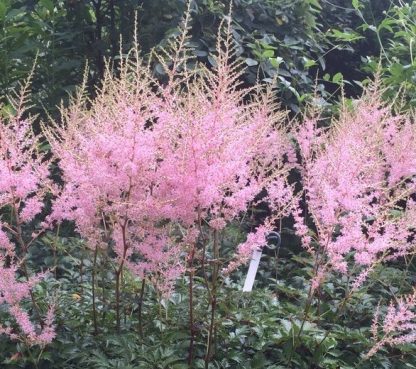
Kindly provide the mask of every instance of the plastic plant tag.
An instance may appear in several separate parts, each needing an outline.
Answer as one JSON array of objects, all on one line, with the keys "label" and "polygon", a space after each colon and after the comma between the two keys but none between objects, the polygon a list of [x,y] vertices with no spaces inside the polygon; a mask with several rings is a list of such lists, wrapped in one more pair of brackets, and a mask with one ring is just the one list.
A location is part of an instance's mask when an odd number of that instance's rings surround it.
[{"label": "plastic plant tag", "polygon": [[258,268],[262,253],[262,250],[255,250],[252,255],[252,257],[250,263],[248,272],[245,281],[243,289],[243,292],[251,292],[254,282],[255,278]]},{"label": "plastic plant tag", "polygon": [[[262,248],[253,252],[248,271],[243,288],[243,292],[251,292],[259,265],[262,253]],[[274,249],[280,246],[281,242],[281,238],[279,233],[273,231],[269,233],[266,237],[267,243],[266,247],[270,249]]]}]

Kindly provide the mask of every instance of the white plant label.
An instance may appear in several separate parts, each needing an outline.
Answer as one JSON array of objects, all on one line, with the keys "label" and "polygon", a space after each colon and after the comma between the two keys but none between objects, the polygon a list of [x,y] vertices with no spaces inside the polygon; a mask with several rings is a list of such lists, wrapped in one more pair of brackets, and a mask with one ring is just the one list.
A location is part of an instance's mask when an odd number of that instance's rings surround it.
[{"label": "white plant label", "polygon": [[251,292],[254,282],[255,278],[258,268],[262,253],[262,252],[261,248],[260,250],[256,250],[253,252],[249,267],[249,268],[245,281],[243,289],[243,292]]}]

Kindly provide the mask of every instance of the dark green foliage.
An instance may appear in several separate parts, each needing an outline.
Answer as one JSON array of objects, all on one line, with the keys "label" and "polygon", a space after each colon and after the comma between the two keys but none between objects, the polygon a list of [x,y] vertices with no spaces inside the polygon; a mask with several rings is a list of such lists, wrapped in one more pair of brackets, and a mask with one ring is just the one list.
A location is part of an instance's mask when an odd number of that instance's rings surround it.
[{"label": "dark green foliage", "polygon": [[380,36],[381,59],[380,61],[376,58],[368,58],[368,62],[365,67],[367,71],[376,72],[380,72],[386,91],[386,97],[393,100],[401,89],[404,106],[406,108],[414,107],[416,102],[416,90],[415,86],[416,78],[416,62],[414,58],[415,53],[416,27],[416,4],[413,2],[404,2],[399,6],[392,6],[383,18],[374,24],[365,23],[363,29],[369,29],[374,33]]},{"label": "dark green foliage", "polygon": [[[99,82],[105,70],[104,58],[112,58],[116,64],[120,51],[124,53],[131,48],[136,27],[136,13],[137,17],[139,43],[145,53],[165,43],[168,38],[178,32],[178,25],[186,8],[186,0],[81,0],[5,0],[0,3],[0,95],[5,96],[29,71],[38,56],[33,84],[34,100],[40,112],[42,104],[52,115],[56,106],[81,81],[85,64],[89,64],[91,87]],[[330,99],[330,94],[339,92],[339,86],[343,80],[351,82],[347,89],[350,95],[358,94],[359,88],[352,80],[361,80],[366,76],[359,71],[362,57],[380,54],[376,39],[366,37],[354,44],[357,27],[364,22],[348,0],[321,1],[317,0],[234,0],[232,8],[235,41],[239,46],[238,56],[246,60],[247,70],[245,82],[250,85],[257,79],[269,81],[276,77],[280,99],[286,105],[296,112],[316,88],[326,99]],[[191,33],[195,57],[214,68],[211,52],[215,49],[216,35],[220,23],[229,13],[229,0],[196,0],[191,3],[193,21]],[[376,19],[380,19],[381,11],[389,8],[389,2],[373,1],[364,3],[363,13],[365,18],[374,7],[377,11]],[[155,69],[156,76],[163,78],[157,65]]]},{"label": "dark green foliage", "polygon": [[[375,308],[379,303],[384,306],[393,298],[410,291],[416,275],[416,266],[410,259],[407,273],[401,272],[393,265],[377,269],[363,288],[341,308],[349,283],[348,276],[330,275],[313,300],[305,320],[305,307],[313,265],[312,257],[302,252],[293,253],[293,246],[284,242],[282,246],[263,256],[252,294],[241,292],[245,272],[244,268],[225,281],[218,293],[218,307],[215,325],[216,341],[214,357],[208,368],[278,369],[289,368],[303,369],[320,368],[363,368],[416,368],[415,344],[381,351],[369,360],[363,360],[364,355],[372,346],[370,328]],[[187,361],[189,340],[188,321],[188,279],[184,278],[180,280],[174,293],[168,298],[161,297],[148,282],[145,287],[142,301],[140,297],[142,282],[125,272],[122,293],[123,302],[122,329],[118,335],[115,330],[114,289],[114,269],[101,251],[98,256],[96,277],[97,309],[99,325],[98,333],[94,334],[92,315],[92,292],[91,288],[92,254],[78,238],[65,238],[48,235],[39,241],[55,250],[53,257],[45,258],[34,250],[31,258],[43,268],[53,269],[52,275],[35,290],[38,301],[57,301],[57,340],[43,350],[13,344],[2,338],[0,342],[2,368],[78,368],[93,369],[112,368],[175,369],[188,368]],[[208,298],[202,277],[195,276],[195,325],[196,337],[195,368],[203,368],[208,326]],[[230,252],[241,236],[237,228],[231,228],[222,242]],[[139,304],[141,303],[142,315],[139,321]],[[393,290],[390,284],[402,287]]]},{"label": "dark green foliage", "polygon": [[49,108],[54,108],[67,93],[73,91],[74,87],[80,82],[80,73],[89,54],[86,42],[80,42],[87,38],[92,28],[83,22],[77,25],[78,20],[87,20],[87,13],[81,15],[75,12],[70,12],[63,1],[42,0],[37,2],[31,1],[17,1],[5,0],[0,3],[0,22],[1,26],[0,49],[0,90],[2,99],[14,88],[18,82],[26,78],[35,61],[37,55],[35,78],[33,82],[33,102],[37,104],[39,109],[43,103]]}]

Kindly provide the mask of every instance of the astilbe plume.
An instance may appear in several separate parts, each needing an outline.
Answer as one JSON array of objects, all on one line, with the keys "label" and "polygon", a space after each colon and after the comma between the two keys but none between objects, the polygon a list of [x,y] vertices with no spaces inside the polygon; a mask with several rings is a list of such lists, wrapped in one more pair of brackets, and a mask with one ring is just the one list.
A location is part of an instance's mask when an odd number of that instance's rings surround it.
[{"label": "astilbe plume", "polygon": [[[313,223],[313,233],[310,232],[300,209],[294,212],[297,233],[301,236],[304,246],[312,252],[326,255],[325,270],[331,269],[344,273],[348,273],[354,264],[363,270],[362,275],[358,276],[353,286],[356,290],[364,280],[372,266],[384,260],[390,260],[415,252],[414,234],[416,218],[412,196],[415,192],[416,168],[416,129],[411,115],[393,114],[391,107],[382,104],[381,93],[375,83],[357,102],[355,106],[351,108],[344,105],[339,117],[334,121],[329,129],[319,127],[319,116],[315,114],[305,120],[296,134],[302,160],[300,165],[306,210]],[[319,245],[317,249],[313,249],[312,240]]]},{"label": "astilbe plume", "polygon": [[157,278],[160,289],[169,291],[173,282],[184,270],[182,252],[195,243],[203,225],[219,231],[248,208],[249,204],[262,189],[273,183],[271,192],[276,200],[276,217],[279,209],[286,209],[289,198],[286,177],[290,167],[285,160],[285,155],[294,156],[282,125],[286,114],[279,113],[273,101],[271,91],[263,93],[258,86],[249,99],[247,90],[240,88],[241,65],[234,60],[229,24],[224,36],[219,36],[215,72],[200,65],[191,70],[187,68],[187,19],[184,26],[184,33],[171,44],[171,50],[158,55],[169,79],[164,85],[153,80],[150,68],[143,64],[135,49],[130,58],[122,61],[118,77],[108,73],[94,101],[86,101],[81,92],[71,106],[63,111],[63,124],[45,130],[63,174],[64,185],[55,202],[50,221],[67,219],[74,221],[80,234],[88,239],[91,247],[113,245],[120,267],[126,266],[137,275]]},{"label": "astilbe plume", "polygon": [[[57,195],[49,222],[67,220],[74,221],[78,231],[87,241],[91,248],[105,248],[111,245],[117,256],[117,260],[121,269],[125,264],[142,277],[144,272],[150,273],[163,274],[165,267],[168,275],[172,277],[181,272],[182,268],[178,260],[179,251],[175,244],[166,242],[166,237],[170,232],[170,227],[163,224],[164,216],[171,199],[157,196],[156,192],[160,182],[163,178],[160,172],[160,149],[157,135],[153,128],[154,115],[151,109],[156,96],[152,90],[151,73],[137,61],[137,65],[122,65],[120,79],[108,73],[90,108],[80,92],[70,107],[62,112],[63,125],[45,130],[55,157],[59,159],[59,165],[65,185]],[[132,256],[139,252],[144,259],[138,263],[129,262]]]},{"label": "astilbe plume", "polygon": [[[157,121],[154,130],[159,133],[159,141],[163,158],[161,168],[164,178],[158,189],[163,196],[171,198],[169,218],[179,220],[188,231],[194,229],[202,237],[202,226],[207,225],[210,233],[218,233],[230,222],[246,211],[262,189],[268,188],[276,206],[273,210],[274,219],[287,213],[288,205],[292,199],[291,190],[287,184],[287,176],[292,166],[294,154],[283,125],[287,116],[275,103],[272,90],[257,86],[247,90],[239,83],[244,70],[235,53],[231,38],[231,31],[229,21],[218,35],[215,69],[211,71],[201,64],[194,73],[185,73],[184,83],[178,83],[174,77],[165,88],[154,110]],[[247,259],[254,249],[266,244],[265,234],[273,228],[273,221],[263,225],[241,245],[237,249],[236,257],[224,271],[229,272]]]},{"label": "astilbe plume", "polygon": [[[49,309],[46,319],[42,321],[41,313],[32,293],[32,288],[44,277],[44,273],[30,274],[26,261],[28,249],[37,237],[41,234],[41,230],[35,231],[32,235],[28,235],[23,230],[25,225],[33,221],[35,217],[42,212],[44,198],[50,184],[48,168],[49,164],[38,150],[38,143],[32,131],[32,120],[23,117],[28,85],[29,81],[23,87],[21,94],[17,98],[11,99],[17,114],[0,120],[0,208],[2,216],[0,222],[0,305],[5,306],[6,310],[15,322],[17,326],[0,326],[0,332],[8,335],[13,339],[19,339],[30,345],[38,344],[44,345],[52,341],[55,335],[53,324],[53,308]],[[22,306],[25,301],[31,299],[38,323],[33,323],[29,314]]]},{"label": "astilbe plume", "polygon": [[367,358],[371,357],[379,350],[386,345],[391,346],[415,342],[416,340],[416,288],[413,293],[398,299],[396,303],[391,302],[388,308],[381,327],[379,323],[379,317],[380,313],[378,308],[373,321],[372,328],[373,337],[375,344],[366,355]]},{"label": "astilbe plume", "polygon": [[[377,80],[351,108],[344,104],[339,116],[328,129],[319,126],[319,114],[313,114],[307,118],[297,131],[296,135],[301,157],[300,170],[302,178],[304,207],[294,210],[295,228],[305,248],[315,255],[316,271],[311,287],[312,292],[322,283],[330,271],[348,274],[352,281],[346,300],[361,287],[369,275],[380,263],[415,253],[416,209],[414,199],[416,187],[416,128],[412,113],[404,114],[394,113],[392,107],[383,103]],[[414,315],[411,311],[414,307],[415,295],[399,300],[397,307],[390,305],[384,324],[384,336],[370,352],[369,356],[373,355],[381,346],[413,341],[415,334]],[[378,323],[375,319],[374,332]]]}]

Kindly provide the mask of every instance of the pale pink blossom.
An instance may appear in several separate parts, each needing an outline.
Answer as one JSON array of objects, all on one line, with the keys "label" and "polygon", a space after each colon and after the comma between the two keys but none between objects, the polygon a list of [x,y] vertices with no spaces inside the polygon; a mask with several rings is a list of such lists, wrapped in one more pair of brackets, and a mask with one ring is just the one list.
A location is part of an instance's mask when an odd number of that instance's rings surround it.
[{"label": "pale pink blossom", "polygon": [[[42,212],[44,198],[51,183],[49,179],[49,163],[43,154],[38,151],[39,142],[32,132],[32,120],[21,118],[25,109],[21,105],[25,99],[24,95],[17,100],[21,102],[15,106],[17,114],[6,119],[0,118],[0,209],[7,207],[13,208],[11,221],[5,216],[0,225],[0,305],[15,321],[17,328],[4,327],[0,325],[0,333],[8,335],[12,339],[20,339],[32,345],[36,344],[43,345],[51,342],[54,336],[53,319],[53,311],[48,312],[43,329],[34,324],[28,312],[21,307],[22,302],[31,298],[30,293],[33,287],[43,278],[44,274],[29,275],[22,266],[25,262],[28,246],[34,239],[26,236],[22,233],[22,227]],[[35,232],[33,237],[38,237]]]},{"label": "pale pink blossom", "polygon": [[[146,275],[164,290],[170,290],[174,281],[185,269],[184,255],[198,243],[201,228],[210,225],[210,232],[220,232],[230,223],[245,213],[263,189],[273,201],[273,217],[268,222],[290,212],[288,203],[292,202],[292,192],[287,183],[287,176],[295,161],[295,153],[283,125],[287,114],[277,109],[272,90],[258,86],[249,91],[239,87],[242,68],[231,53],[222,48],[233,48],[223,40],[218,43],[216,70],[209,70],[203,66],[194,70],[168,70],[169,81],[164,84],[156,82],[146,65],[125,63],[118,78],[108,74],[97,97],[87,105],[81,97],[74,99],[73,104],[63,111],[62,123],[44,130],[62,170],[64,185],[57,191],[52,213],[47,220],[48,225],[65,220],[74,221],[78,232],[92,248],[111,245],[121,268],[126,266],[134,273],[140,276]],[[246,252],[243,246],[238,246],[237,259]]]},{"label": "pale pink blossom", "polygon": [[[376,87],[368,90],[357,102],[354,108],[343,107],[338,118],[334,119],[330,128],[320,128],[319,114],[306,119],[295,134],[300,148],[301,160],[299,167],[302,176],[305,204],[303,211],[301,206],[293,212],[296,232],[301,237],[303,246],[312,251],[311,241],[306,223],[310,223],[316,230],[316,245],[325,249],[328,263],[333,269],[345,273],[349,270],[347,255],[354,254],[354,263],[367,268],[383,259],[394,259],[413,251],[415,244],[411,236],[415,221],[414,205],[411,196],[415,194],[416,166],[416,130],[410,115],[393,114],[391,107],[383,104],[380,93]],[[397,208],[399,201],[406,204],[402,209]]]},{"label": "pale pink blossom", "polygon": [[366,357],[371,357],[384,346],[393,346],[408,343],[416,342],[416,289],[412,294],[399,298],[396,303],[391,302],[388,308],[381,327],[381,331],[379,334],[379,312],[376,313],[372,328],[373,336],[375,341],[374,345],[366,355]]}]

